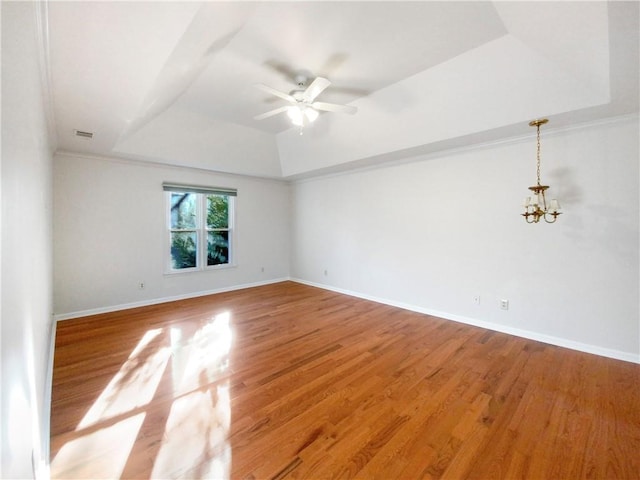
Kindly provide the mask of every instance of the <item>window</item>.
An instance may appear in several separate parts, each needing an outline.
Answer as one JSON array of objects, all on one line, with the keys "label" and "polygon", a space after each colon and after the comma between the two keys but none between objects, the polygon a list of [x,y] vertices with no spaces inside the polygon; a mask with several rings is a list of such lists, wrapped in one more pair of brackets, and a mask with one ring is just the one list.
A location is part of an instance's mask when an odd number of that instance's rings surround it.
[{"label": "window", "polygon": [[233,258],[233,224],[236,190],[163,184],[167,202],[167,221],[168,237],[167,272],[192,271],[231,265]]}]

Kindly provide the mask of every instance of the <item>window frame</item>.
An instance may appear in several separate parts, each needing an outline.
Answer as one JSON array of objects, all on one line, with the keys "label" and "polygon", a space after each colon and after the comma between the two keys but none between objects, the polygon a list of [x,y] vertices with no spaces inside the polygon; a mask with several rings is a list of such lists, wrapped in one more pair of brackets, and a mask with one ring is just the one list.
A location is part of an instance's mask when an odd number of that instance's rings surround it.
[{"label": "window frame", "polygon": [[[203,247],[202,251],[203,257],[203,269],[227,268],[235,265],[234,242],[233,243],[234,236],[233,231],[235,212],[235,197],[219,193],[212,193],[208,194],[202,194],[202,205],[203,243]],[[212,265],[208,265],[208,250],[207,246],[209,232],[219,232],[225,231],[228,232],[228,261],[224,263]],[[208,204],[207,206],[208,197],[214,195],[227,196],[227,209],[228,215],[226,228],[209,228],[207,218]]]},{"label": "window frame", "polygon": [[[217,270],[235,267],[236,254],[235,249],[235,204],[236,190],[229,189],[202,187],[194,187],[183,185],[163,184],[165,203],[165,241],[164,253],[165,263],[164,268],[165,274],[177,274]],[[196,266],[177,269],[173,267],[173,260],[171,252],[172,244],[172,235],[176,232],[196,232]],[[195,195],[195,228],[180,229],[172,228],[172,220],[171,216],[172,204],[171,200],[174,193]],[[228,214],[227,228],[209,228],[207,221],[207,199],[209,195],[227,196]],[[208,233],[217,231],[228,231],[228,258],[226,263],[208,265]]]}]

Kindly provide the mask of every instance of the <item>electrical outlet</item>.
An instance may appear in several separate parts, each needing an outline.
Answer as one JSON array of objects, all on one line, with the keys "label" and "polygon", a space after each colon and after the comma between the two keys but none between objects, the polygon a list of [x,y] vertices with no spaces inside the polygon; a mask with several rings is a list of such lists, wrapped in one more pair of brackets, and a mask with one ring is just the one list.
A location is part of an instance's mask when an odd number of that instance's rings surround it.
[{"label": "electrical outlet", "polygon": [[324,276],[328,276],[328,271],[326,268],[324,271]]},{"label": "electrical outlet", "polygon": [[480,305],[480,295],[475,295],[473,298],[473,303],[476,305]]},{"label": "electrical outlet", "polygon": [[501,299],[500,302],[500,308],[503,310],[508,310],[509,308],[509,300],[505,299]]},{"label": "electrical outlet", "polygon": [[140,290],[141,288],[141,290],[145,288],[145,284],[142,280],[141,282],[139,282],[138,287]]}]

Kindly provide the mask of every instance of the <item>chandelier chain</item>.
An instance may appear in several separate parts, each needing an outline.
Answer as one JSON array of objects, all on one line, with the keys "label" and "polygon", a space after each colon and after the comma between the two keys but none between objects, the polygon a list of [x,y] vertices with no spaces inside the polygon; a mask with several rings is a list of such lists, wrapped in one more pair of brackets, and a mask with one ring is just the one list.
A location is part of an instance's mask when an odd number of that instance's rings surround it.
[{"label": "chandelier chain", "polygon": [[540,124],[537,124],[537,184],[541,186],[540,173],[540,148],[541,150],[540,141]]}]

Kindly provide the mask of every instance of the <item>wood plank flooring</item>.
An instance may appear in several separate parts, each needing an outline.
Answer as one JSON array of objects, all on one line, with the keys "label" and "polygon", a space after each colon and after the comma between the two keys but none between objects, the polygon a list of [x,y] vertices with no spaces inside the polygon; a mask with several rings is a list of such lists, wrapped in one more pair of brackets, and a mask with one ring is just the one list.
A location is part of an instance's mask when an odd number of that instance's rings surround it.
[{"label": "wood plank flooring", "polygon": [[310,479],[341,478],[380,479],[580,479],[640,478],[640,365],[612,360],[472,327],[290,282],[61,322],[57,326],[51,426],[51,478],[158,478]]}]

